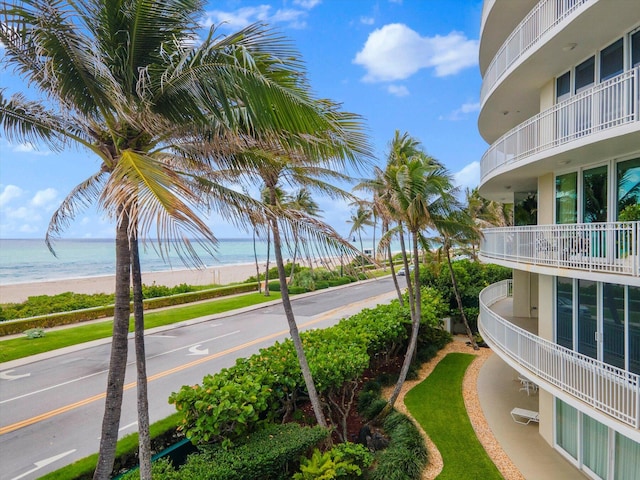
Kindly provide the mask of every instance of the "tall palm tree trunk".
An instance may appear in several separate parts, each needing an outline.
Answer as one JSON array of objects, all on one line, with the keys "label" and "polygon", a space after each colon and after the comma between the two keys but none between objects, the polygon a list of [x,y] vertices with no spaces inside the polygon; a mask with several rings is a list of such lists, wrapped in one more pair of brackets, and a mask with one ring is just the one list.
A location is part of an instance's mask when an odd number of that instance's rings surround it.
[{"label": "tall palm tree trunk", "polygon": [[[395,270],[393,259],[393,255],[390,242],[387,246],[387,254],[390,268],[392,277],[397,294],[398,300],[401,307],[404,306],[404,301]],[[383,231],[385,234],[388,230],[388,223],[384,221],[383,227]]]},{"label": "tall palm tree trunk", "polygon": [[111,478],[115,458],[123,395],[123,388],[127,363],[129,318],[130,314],[130,251],[128,231],[129,221],[127,212],[121,212],[120,220],[116,228],[116,259],[115,298],[112,341],[106,391],[105,410],[103,418],[98,460],[94,474],[94,480],[107,480]]},{"label": "tall palm tree trunk", "polygon": [[[414,231],[413,238],[414,278],[415,292],[415,307],[412,311],[411,315],[412,325],[410,339],[400,373],[394,389],[388,401],[389,408],[392,408],[400,393],[402,387],[405,381],[411,364],[414,358],[417,348],[417,343],[421,317],[421,296],[418,263],[418,244],[417,233]],[[407,271],[407,278],[411,273]]]},{"label": "tall palm tree trunk", "polygon": [[[281,295],[283,307],[302,373],[316,419],[319,425],[326,428],[327,424],[323,412],[304,350],[292,307],[286,282],[286,276],[281,248],[281,242],[277,220],[274,216],[270,221],[272,226],[273,239],[274,243],[274,250],[281,288]],[[275,202],[275,196],[271,200]]]},{"label": "tall palm tree trunk", "polygon": [[413,287],[413,283],[411,279],[408,257],[407,255],[404,234],[402,230],[400,230],[399,237],[401,248],[403,260],[403,265],[405,269],[405,276],[407,283],[407,291],[408,293],[411,317],[413,319],[415,315],[415,307]]},{"label": "tall palm tree trunk", "polygon": [[271,239],[271,232],[267,228],[267,255],[265,267],[265,273],[264,296],[270,296],[269,287],[269,273],[270,261]]},{"label": "tall palm tree trunk", "polygon": [[449,240],[446,238],[444,244],[446,256],[451,278],[455,296],[462,319],[468,336],[471,344],[475,351],[479,349],[479,348],[474,338],[467,319],[463,306],[460,294],[458,289],[457,282],[454,270],[452,264],[450,256],[450,251]]},{"label": "tall palm tree trunk", "polygon": [[132,274],[133,296],[135,343],[137,378],[137,400],[138,422],[140,480],[151,480],[151,448],[149,415],[146,361],[144,331],[144,316],[142,282],[142,278],[139,251],[139,245],[137,236],[131,239],[131,258]]},{"label": "tall palm tree trunk", "polygon": [[256,276],[258,284],[258,293],[262,293],[262,288],[260,280],[260,272],[257,254],[256,243],[256,230],[254,227],[253,232],[253,247],[254,257],[256,272]]}]

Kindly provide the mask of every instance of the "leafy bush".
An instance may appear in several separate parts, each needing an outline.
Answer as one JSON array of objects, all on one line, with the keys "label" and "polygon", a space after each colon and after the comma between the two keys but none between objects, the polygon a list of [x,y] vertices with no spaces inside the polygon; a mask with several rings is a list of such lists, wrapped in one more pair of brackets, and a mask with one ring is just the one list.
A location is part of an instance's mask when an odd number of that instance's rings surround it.
[{"label": "leafy bush", "polygon": [[176,470],[163,462],[154,467],[153,476],[154,480],[236,480],[257,479],[266,480],[291,478],[291,472],[298,470],[300,456],[329,437],[330,431],[320,427],[303,427],[294,423],[279,425],[270,424],[246,438],[244,442],[232,448],[225,449],[220,446],[204,449],[201,454],[191,455],[185,464]]},{"label": "leafy bush", "polygon": [[30,339],[41,338],[45,336],[45,331],[41,328],[32,328],[22,332]]},{"label": "leafy bush", "polygon": [[323,453],[319,450],[315,449],[311,458],[304,458],[301,460],[300,471],[293,475],[293,480],[331,480],[341,478],[353,479],[354,478],[360,478],[364,472],[373,462],[373,456],[369,450],[362,445],[346,442],[337,445],[329,451]]}]

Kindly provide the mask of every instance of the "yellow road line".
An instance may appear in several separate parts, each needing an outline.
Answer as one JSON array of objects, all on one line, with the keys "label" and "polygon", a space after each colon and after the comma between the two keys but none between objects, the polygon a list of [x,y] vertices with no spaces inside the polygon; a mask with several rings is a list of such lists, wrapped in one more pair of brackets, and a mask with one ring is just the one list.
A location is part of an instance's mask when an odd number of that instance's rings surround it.
[{"label": "yellow road line", "polygon": [[[150,382],[195,366],[254,345],[283,335],[289,333],[287,329],[228,349],[193,361],[153,375],[148,377],[148,382]],[[102,399],[106,397],[106,393],[101,393],[85,399],[15,423],[0,428],[0,435],[6,434],[21,428],[29,426],[42,421]],[[322,321],[326,318],[329,312],[321,317],[301,325],[302,328]],[[123,392],[136,386],[136,382],[131,382],[123,386]]]}]

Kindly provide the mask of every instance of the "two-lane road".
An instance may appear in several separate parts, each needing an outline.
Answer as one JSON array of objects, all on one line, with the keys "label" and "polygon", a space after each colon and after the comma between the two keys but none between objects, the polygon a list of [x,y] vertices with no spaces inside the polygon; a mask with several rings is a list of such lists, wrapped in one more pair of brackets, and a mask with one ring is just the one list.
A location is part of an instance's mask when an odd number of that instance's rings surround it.
[{"label": "two-lane road", "polygon": [[[0,363],[0,479],[5,480],[32,479],[98,451],[110,346],[106,341],[90,347],[83,346],[39,360]],[[280,302],[244,311],[212,316],[148,332],[145,337],[149,383],[150,416],[152,423],[176,411],[167,401],[168,396],[182,386],[199,383],[203,376],[234,364],[236,358],[248,356],[288,336],[288,328]],[[391,278],[384,278],[292,298],[299,329],[324,328],[364,308],[387,302],[395,295]],[[130,344],[121,427],[122,436],[137,430],[137,426],[134,349],[130,338]]]}]

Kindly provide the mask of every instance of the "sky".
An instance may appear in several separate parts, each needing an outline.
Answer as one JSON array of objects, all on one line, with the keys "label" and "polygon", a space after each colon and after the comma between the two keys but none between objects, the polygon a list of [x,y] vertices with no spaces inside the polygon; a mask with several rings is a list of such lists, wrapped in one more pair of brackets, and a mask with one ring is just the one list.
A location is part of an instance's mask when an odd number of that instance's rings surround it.
[{"label": "sky", "polygon": [[[425,151],[445,165],[461,188],[478,186],[479,178],[479,160],[488,146],[476,131],[481,81],[478,65],[478,53],[482,0],[224,0],[209,1],[202,22],[203,27],[217,25],[219,34],[231,33],[254,22],[267,23],[290,40],[305,62],[309,82],[315,96],[341,103],[343,110],[361,115],[375,155],[372,163],[384,168],[388,152],[388,145],[396,130],[407,133],[421,142]],[[62,152],[52,152],[38,145],[10,143],[0,130],[0,238],[44,238],[52,214],[72,189],[100,168],[99,159],[87,151],[74,149]],[[62,234],[62,238],[114,238],[115,226],[99,212],[90,208],[77,217]],[[347,237],[351,225],[347,222],[356,209],[345,202],[317,198],[323,219]],[[250,233],[234,228],[214,215],[206,220],[218,239],[250,237]],[[0,88],[6,88],[5,95],[24,91],[24,81],[0,64]]]}]

